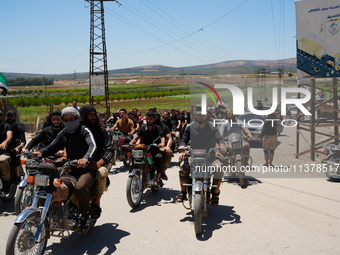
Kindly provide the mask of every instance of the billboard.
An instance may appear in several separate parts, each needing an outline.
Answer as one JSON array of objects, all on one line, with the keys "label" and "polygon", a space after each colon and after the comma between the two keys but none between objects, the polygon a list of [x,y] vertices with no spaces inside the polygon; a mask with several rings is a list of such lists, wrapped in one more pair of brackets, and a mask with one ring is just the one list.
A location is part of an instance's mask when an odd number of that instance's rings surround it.
[{"label": "billboard", "polygon": [[91,75],[90,77],[91,91],[91,95],[94,96],[100,96],[105,95],[105,79],[104,75]]},{"label": "billboard", "polygon": [[339,42],[340,36],[340,0],[304,0],[302,1],[295,2],[296,8],[297,40],[296,38],[297,50],[297,68],[307,74],[314,77],[340,77],[340,46]]}]

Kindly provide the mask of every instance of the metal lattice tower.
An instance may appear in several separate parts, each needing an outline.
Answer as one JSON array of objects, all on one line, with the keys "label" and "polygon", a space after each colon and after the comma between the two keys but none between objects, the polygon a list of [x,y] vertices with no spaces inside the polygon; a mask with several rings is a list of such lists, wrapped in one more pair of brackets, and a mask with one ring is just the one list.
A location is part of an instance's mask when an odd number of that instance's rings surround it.
[{"label": "metal lattice tower", "polygon": [[[95,105],[99,104],[106,108],[106,114],[108,118],[110,115],[110,102],[109,95],[108,78],[107,59],[107,55],[105,35],[104,12],[104,1],[115,1],[113,0],[87,0],[90,4],[90,69],[89,73],[90,79],[90,100],[89,98],[90,104]],[[94,96],[104,96],[104,100],[99,100],[95,102]]]}]

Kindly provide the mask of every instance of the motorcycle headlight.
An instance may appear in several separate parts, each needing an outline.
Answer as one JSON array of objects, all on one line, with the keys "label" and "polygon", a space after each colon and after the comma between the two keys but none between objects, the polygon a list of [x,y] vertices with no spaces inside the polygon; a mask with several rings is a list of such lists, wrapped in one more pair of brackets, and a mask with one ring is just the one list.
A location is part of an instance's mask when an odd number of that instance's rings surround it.
[{"label": "motorcycle headlight", "polygon": [[133,150],[132,153],[132,157],[135,159],[142,159],[144,155],[143,150]]},{"label": "motorcycle headlight", "polygon": [[242,148],[242,143],[240,142],[236,142],[232,143],[232,148],[233,150],[237,150]]},{"label": "motorcycle headlight", "polygon": [[35,185],[45,187],[49,185],[49,181],[50,177],[47,175],[37,174],[35,177],[34,181]]}]

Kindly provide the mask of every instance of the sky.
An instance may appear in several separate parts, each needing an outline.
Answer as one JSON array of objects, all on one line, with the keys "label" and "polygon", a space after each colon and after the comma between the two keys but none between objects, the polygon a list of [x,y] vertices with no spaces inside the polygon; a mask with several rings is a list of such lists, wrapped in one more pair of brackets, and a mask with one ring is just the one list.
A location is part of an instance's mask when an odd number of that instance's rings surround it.
[{"label": "sky", "polygon": [[[209,64],[235,60],[275,60],[296,57],[296,18],[294,0],[170,0],[119,0],[120,5],[113,1],[105,1],[104,10],[108,70],[150,65],[162,65],[174,67],[182,67]],[[0,27],[2,36],[1,44],[0,72],[48,74],[59,74],[89,71],[90,23],[90,9],[89,2],[82,0],[13,0],[1,2],[2,11]]]}]

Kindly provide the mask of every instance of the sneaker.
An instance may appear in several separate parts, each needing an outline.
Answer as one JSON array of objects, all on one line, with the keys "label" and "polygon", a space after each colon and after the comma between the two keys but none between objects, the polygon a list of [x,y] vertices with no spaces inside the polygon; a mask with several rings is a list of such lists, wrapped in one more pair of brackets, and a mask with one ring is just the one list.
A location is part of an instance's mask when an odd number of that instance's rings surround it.
[{"label": "sneaker", "polygon": [[158,187],[161,188],[164,186],[164,182],[163,184],[162,179],[158,179],[160,180],[157,180]]},{"label": "sneaker", "polygon": [[161,179],[166,180],[167,182],[168,178],[167,175],[164,173],[161,174]]}]

